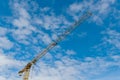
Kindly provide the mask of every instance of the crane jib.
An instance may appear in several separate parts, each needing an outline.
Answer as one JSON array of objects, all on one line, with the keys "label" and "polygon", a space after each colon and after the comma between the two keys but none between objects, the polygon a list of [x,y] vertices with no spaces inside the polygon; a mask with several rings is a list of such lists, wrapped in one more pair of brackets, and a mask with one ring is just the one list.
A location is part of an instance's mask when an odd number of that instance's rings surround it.
[{"label": "crane jib", "polygon": [[75,29],[76,29],[78,25],[79,25],[83,22],[89,17],[92,15],[89,11],[87,12],[85,14],[84,13],[82,17],[81,15],[81,18],[72,25],[62,34],[54,41],[51,43],[40,53],[30,62],[20,71],[19,70],[19,74],[23,74],[24,72],[23,80],[28,80],[30,69],[33,64],[34,64],[43,56],[50,50],[54,47],[62,40],[68,35]]},{"label": "crane jib", "polygon": [[67,29],[63,34],[58,37],[58,39],[57,39],[53,42],[51,44],[50,43],[48,47],[43,50],[40,54],[33,59],[34,64],[38,59],[39,61],[39,57],[40,58],[43,56],[50,50],[55,46],[62,40],[70,33],[75,29],[76,29],[77,26],[81,24],[84,20],[88,18],[91,14],[92,13],[88,12],[85,14],[77,21],[71,26],[69,26],[71,27]]}]

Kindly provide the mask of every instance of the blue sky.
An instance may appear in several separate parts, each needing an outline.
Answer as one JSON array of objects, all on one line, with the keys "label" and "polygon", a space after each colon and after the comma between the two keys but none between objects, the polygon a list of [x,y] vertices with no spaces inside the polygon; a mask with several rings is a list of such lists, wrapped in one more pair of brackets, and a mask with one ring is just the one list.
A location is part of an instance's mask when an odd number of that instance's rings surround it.
[{"label": "blue sky", "polygon": [[22,80],[22,77],[19,77],[17,73],[20,70],[39,53],[48,45],[58,37],[62,33],[72,24],[82,16],[88,10],[92,12],[92,16],[81,24],[77,29],[68,36],[62,41],[54,48],[38,61],[37,64],[32,67],[29,79],[32,80],[70,80],[120,80],[119,73],[120,75],[120,26],[119,28],[120,22],[120,0],[94,0],[90,1],[84,0],[1,0],[0,3],[0,80]]}]

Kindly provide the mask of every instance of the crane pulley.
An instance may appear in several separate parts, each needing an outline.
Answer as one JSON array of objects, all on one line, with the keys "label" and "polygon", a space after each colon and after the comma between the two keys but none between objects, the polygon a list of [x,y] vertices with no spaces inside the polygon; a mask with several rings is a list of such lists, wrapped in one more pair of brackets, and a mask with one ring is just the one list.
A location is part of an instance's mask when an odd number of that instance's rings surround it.
[{"label": "crane pulley", "polygon": [[30,70],[32,66],[33,65],[43,56],[50,50],[54,47],[62,40],[75,29],[76,29],[78,25],[79,25],[92,15],[91,12],[87,11],[89,12],[85,12],[87,13],[83,14],[83,16],[81,16],[81,18],[72,25],[62,34],[54,41],[51,43],[41,52],[31,61],[20,71],[18,72],[21,77],[23,74],[23,80],[28,80],[29,76]]}]

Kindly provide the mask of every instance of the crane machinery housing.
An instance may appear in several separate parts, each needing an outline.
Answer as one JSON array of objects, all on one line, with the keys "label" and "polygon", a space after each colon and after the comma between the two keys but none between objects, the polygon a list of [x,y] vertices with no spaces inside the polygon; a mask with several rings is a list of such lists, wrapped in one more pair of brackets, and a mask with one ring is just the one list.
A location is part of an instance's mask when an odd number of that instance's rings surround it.
[{"label": "crane machinery housing", "polygon": [[23,76],[23,80],[28,80],[29,78],[30,70],[33,65],[43,56],[50,50],[54,47],[62,40],[68,35],[75,29],[78,27],[76,26],[78,26],[88,18],[92,15],[92,13],[88,11],[86,13],[82,15],[80,19],[78,21],[74,21],[76,22],[72,25],[62,34],[54,41],[51,43],[41,52],[31,61],[20,71],[18,72],[20,76]]}]

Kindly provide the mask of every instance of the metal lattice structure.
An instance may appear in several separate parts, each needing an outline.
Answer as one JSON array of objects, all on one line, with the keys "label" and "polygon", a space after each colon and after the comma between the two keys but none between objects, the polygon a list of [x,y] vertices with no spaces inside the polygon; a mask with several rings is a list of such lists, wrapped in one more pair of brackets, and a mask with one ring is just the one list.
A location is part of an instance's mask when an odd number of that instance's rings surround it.
[{"label": "metal lattice structure", "polygon": [[51,43],[41,52],[30,62],[20,71],[19,72],[20,75],[23,76],[23,80],[28,80],[29,79],[29,75],[31,67],[42,57],[48,52],[50,51],[48,50],[50,50],[54,47],[62,40],[68,35],[82,23],[93,14],[89,13],[91,12],[86,12],[85,15],[84,13],[82,17],[81,15],[81,18],[72,25],[62,34],[53,42]]}]

